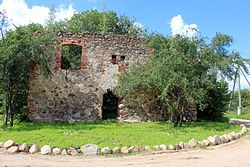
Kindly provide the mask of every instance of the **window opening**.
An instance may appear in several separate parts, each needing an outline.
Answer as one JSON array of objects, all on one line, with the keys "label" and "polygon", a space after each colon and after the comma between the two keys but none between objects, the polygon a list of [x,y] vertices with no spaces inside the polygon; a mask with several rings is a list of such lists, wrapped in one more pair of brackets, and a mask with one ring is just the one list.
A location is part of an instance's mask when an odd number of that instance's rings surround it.
[{"label": "window opening", "polygon": [[112,55],[112,59],[111,60],[112,64],[117,64],[117,55]]},{"label": "window opening", "polygon": [[80,69],[81,65],[81,61],[82,47],[77,45],[64,45],[62,48],[62,58],[61,69],[78,70]]}]

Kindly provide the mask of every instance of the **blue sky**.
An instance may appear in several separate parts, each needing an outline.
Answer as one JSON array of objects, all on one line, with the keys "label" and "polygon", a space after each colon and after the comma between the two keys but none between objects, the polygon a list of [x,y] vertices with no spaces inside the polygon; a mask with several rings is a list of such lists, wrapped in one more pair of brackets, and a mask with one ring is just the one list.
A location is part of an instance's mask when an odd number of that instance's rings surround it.
[{"label": "blue sky", "polygon": [[[104,2],[105,2],[108,10],[112,10],[120,14],[124,14],[128,16],[136,18],[137,22],[141,24],[151,32],[158,32],[167,35],[171,35],[173,31],[182,31],[186,27],[195,26],[201,34],[210,38],[214,36],[218,32],[224,33],[233,36],[234,42],[231,49],[239,51],[244,58],[250,58],[250,0],[0,0],[0,10],[8,7],[7,12],[17,24],[33,22],[42,22],[47,15],[49,8],[53,5],[58,9],[58,18],[70,18],[74,13],[86,10],[96,9],[102,11]],[[174,26],[171,29],[171,19]]]}]

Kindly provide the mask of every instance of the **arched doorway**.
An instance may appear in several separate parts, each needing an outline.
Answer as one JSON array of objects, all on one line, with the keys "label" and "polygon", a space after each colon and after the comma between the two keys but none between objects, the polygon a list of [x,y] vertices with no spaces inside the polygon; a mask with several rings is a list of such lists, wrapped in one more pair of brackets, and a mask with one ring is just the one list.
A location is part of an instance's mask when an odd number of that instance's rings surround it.
[{"label": "arched doorway", "polygon": [[103,96],[102,113],[102,118],[103,120],[110,119],[117,119],[118,113],[118,96],[117,98],[109,88],[106,93]]}]

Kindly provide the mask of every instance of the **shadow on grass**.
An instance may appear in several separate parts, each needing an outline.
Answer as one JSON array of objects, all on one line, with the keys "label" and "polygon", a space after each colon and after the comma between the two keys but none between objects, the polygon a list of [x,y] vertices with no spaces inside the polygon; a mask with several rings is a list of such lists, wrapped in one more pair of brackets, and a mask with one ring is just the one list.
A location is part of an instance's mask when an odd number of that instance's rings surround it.
[{"label": "shadow on grass", "polygon": [[87,122],[78,122],[64,123],[60,122],[56,123],[35,122],[25,122],[15,123],[13,128],[10,127],[6,128],[3,126],[1,126],[3,130],[8,131],[31,131],[45,129],[53,129],[72,130],[92,130],[97,128],[101,129],[102,128],[107,128],[107,126],[121,126],[121,124],[116,120],[104,120],[106,121]]},{"label": "shadow on grass", "polygon": [[173,129],[176,131],[184,131],[189,132],[191,130],[199,130],[214,131],[218,131],[218,132],[232,129],[236,125],[232,125],[228,123],[229,118],[225,118],[221,121],[202,121],[200,120],[196,122],[183,122],[182,126],[180,127],[173,127],[173,124],[169,122],[165,122],[163,121],[158,123],[162,126],[160,126],[158,127],[163,129],[161,130],[168,129],[169,129],[169,126],[172,126],[172,130]]}]

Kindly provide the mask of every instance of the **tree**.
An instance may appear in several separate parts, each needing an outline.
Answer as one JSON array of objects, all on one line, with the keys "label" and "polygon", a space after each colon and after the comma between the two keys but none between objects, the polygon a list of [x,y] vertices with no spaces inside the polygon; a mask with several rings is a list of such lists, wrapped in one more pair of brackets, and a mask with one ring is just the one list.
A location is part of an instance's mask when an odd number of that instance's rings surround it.
[{"label": "tree", "polygon": [[[215,103],[214,98],[218,100],[217,105],[221,105],[217,110],[213,111],[217,117],[223,116],[227,100],[227,85],[222,79],[226,77],[232,77],[233,73],[232,66],[232,59],[233,55],[228,53],[227,48],[232,43],[232,37],[222,34],[218,34],[212,39],[211,43],[207,43],[204,37],[199,37],[189,38],[178,35],[174,37],[166,37],[159,35],[155,35],[150,38],[147,45],[149,48],[154,50],[152,57],[145,63],[137,65],[120,78],[117,89],[117,94],[122,97],[134,107],[139,108],[145,111],[145,105],[147,106],[147,101],[154,101],[159,104],[161,109],[169,115],[175,126],[181,125],[183,116],[185,111],[189,111],[189,107],[194,104],[198,104],[199,110],[202,112],[209,109]],[[148,93],[153,95],[148,98],[144,97],[149,97]],[[218,93],[220,97],[215,97]]]},{"label": "tree", "polygon": [[138,27],[135,23],[135,19],[130,19],[129,17],[122,15],[124,16],[119,16],[118,17],[116,13],[112,11],[108,11],[104,10],[103,12],[99,12],[96,10],[89,10],[91,11],[86,11],[75,14],[72,17],[67,23],[67,30],[71,32],[82,32],[80,33],[88,32],[92,33],[109,34],[130,35],[143,35],[145,31],[142,27]]},{"label": "tree", "polygon": [[52,37],[45,34],[42,26],[38,24],[31,24],[27,26],[21,26],[14,30],[10,30],[6,32],[5,36],[5,40],[0,45],[0,64],[2,65],[0,68],[0,87],[2,88],[5,95],[6,103],[5,116],[4,125],[7,126],[8,118],[8,112],[10,117],[10,126],[13,126],[14,115],[18,113],[22,113],[26,111],[27,101],[23,99],[27,99],[27,94],[29,75],[29,67],[31,62],[39,64],[44,75],[49,75],[48,61],[50,57],[53,53],[54,47],[54,42]]}]

